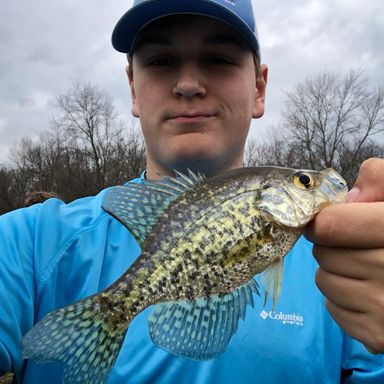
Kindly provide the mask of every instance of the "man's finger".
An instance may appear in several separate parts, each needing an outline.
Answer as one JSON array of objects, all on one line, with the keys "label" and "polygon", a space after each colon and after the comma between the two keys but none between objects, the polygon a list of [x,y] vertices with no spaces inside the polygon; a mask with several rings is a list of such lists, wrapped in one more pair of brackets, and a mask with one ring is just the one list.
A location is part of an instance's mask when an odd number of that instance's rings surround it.
[{"label": "man's finger", "polygon": [[379,248],[369,249],[337,248],[319,246],[315,245],[313,248],[313,254],[322,269],[327,272],[342,276],[358,279],[382,281],[384,286],[384,264],[383,249]]},{"label": "man's finger", "polygon": [[326,297],[339,307],[354,312],[369,312],[375,303],[367,300],[367,295],[372,293],[370,284],[364,280],[359,280],[333,274],[327,272],[320,268],[317,272],[316,277],[316,284],[325,297]]},{"label": "man's finger", "polygon": [[323,209],[307,227],[305,233],[307,238],[315,244],[324,245],[335,247],[356,248],[375,248],[384,247],[384,202],[377,202],[375,203],[364,203],[342,204],[330,206]]},{"label": "man's finger", "polygon": [[364,313],[346,310],[337,306],[329,300],[326,301],[326,306],[333,319],[341,326],[347,334],[363,343],[368,350],[372,353],[381,353],[384,349],[384,327],[377,326],[380,322],[375,323],[371,321],[371,317]]}]

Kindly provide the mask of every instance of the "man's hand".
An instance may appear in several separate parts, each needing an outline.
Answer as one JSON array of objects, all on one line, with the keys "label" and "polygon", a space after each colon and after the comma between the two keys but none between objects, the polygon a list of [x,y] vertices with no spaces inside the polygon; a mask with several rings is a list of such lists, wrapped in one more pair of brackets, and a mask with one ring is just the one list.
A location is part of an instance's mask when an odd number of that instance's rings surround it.
[{"label": "man's hand", "polygon": [[344,329],[346,333],[360,341],[373,353],[384,353],[384,159],[369,159],[362,164],[355,186],[348,194],[349,203],[331,206],[322,210],[308,227],[306,237],[314,243],[313,253],[320,266],[316,278],[316,284],[325,296],[327,309],[338,324]]}]

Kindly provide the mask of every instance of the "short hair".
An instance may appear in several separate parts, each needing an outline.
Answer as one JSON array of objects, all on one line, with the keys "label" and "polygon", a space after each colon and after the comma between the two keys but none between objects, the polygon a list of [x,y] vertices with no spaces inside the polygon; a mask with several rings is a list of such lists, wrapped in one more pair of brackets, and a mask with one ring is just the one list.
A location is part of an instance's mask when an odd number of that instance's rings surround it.
[{"label": "short hair", "polygon": [[41,191],[33,191],[27,193],[24,202],[23,207],[28,207],[38,203],[41,203],[51,198],[60,198],[60,197],[57,193],[53,192]]}]

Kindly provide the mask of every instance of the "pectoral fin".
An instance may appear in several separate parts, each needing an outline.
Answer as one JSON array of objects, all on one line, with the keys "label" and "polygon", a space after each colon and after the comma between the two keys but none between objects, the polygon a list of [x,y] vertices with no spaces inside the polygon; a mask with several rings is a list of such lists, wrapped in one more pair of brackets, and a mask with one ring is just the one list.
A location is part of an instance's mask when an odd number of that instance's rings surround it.
[{"label": "pectoral fin", "polygon": [[264,288],[265,297],[264,302],[264,307],[267,302],[270,295],[272,294],[272,303],[273,309],[275,308],[279,297],[281,292],[281,288],[283,276],[284,263],[283,258],[269,267],[260,275],[260,279]]}]

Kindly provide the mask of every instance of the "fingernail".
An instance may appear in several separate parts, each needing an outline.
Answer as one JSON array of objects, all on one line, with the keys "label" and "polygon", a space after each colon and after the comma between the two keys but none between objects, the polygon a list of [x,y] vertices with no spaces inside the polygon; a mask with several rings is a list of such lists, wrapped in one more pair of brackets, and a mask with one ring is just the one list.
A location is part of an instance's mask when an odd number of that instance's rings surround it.
[{"label": "fingernail", "polygon": [[354,187],[348,192],[347,197],[347,201],[350,202],[355,202],[358,198],[359,193],[360,195],[360,189],[356,187]]}]

